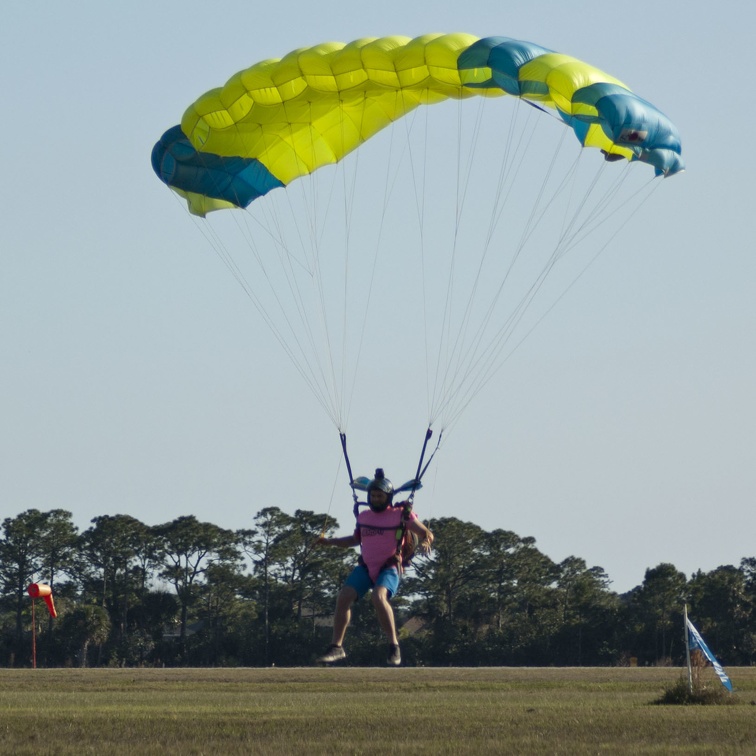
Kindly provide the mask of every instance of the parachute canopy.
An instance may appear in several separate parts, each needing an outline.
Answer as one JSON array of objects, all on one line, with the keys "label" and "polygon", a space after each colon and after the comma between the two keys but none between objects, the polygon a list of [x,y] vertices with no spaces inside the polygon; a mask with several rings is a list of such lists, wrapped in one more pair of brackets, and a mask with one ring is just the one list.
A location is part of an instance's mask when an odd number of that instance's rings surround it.
[{"label": "parachute canopy", "polygon": [[218,213],[197,228],[246,294],[334,424],[343,434],[353,407],[371,408],[388,399],[396,416],[409,419],[426,398],[428,425],[448,430],[476,396],[626,223],[642,224],[638,209],[662,183],[654,179],[683,171],[679,134],[668,118],[618,80],[581,61],[529,42],[456,33],[324,43],[256,64],[234,75],[224,86],[202,95],[153,148],[152,165],[160,179],[186,200],[197,217],[222,208],[246,208],[246,212]]},{"label": "parachute canopy", "polygon": [[657,176],[670,176],[684,169],[678,130],[658,109],[636,95],[620,81],[583,62],[532,43],[501,37],[476,38],[465,33],[425,35],[414,39],[397,36],[362,39],[346,44],[333,41],[293,51],[283,58],[262,61],[236,74],[221,88],[209,91],[188,108],[180,125],[169,129],[153,148],[152,165],[159,178],[187,200],[192,213],[200,216],[221,208],[244,207],[271,190],[338,161],[387,126],[421,105],[477,96],[513,96],[558,114],[584,146],[600,149],[608,160],[642,161],[653,166]]}]

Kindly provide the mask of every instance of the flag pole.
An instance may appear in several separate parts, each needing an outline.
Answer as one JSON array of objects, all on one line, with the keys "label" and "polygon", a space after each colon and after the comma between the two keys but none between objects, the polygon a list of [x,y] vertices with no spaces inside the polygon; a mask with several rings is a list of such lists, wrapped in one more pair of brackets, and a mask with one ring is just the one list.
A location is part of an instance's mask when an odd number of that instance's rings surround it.
[{"label": "flag pole", "polygon": [[688,675],[688,682],[689,692],[692,696],[693,691],[692,670],[691,663],[690,648],[688,624],[687,605],[686,603],[684,606],[684,620],[685,626],[684,630],[685,640],[686,656]]}]

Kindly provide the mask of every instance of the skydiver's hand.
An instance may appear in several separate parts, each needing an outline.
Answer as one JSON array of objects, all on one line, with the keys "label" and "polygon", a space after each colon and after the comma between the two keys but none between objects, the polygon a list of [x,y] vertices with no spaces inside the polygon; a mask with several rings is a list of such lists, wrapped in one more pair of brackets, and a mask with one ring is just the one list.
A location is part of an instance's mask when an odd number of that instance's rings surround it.
[{"label": "skydiver's hand", "polygon": [[427,536],[420,542],[418,547],[421,552],[424,556],[428,556],[432,550],[433,537],[432,536]]}]

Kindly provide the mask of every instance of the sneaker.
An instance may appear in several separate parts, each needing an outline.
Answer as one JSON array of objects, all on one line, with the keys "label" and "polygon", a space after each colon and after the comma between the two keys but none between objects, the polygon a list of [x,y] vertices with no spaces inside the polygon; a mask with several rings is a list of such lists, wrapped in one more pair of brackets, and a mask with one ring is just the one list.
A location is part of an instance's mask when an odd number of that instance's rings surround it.
[{"label": "sneaker", "polygon": [[399,666],[401,663],[401,656],[400,649],[398,645],[390,644],[389,649],[389,654],[387,660],[387,664],[390,666]]},{"label": "sneaker", "polygon": [[346,658],[346,654],[342,646],[330,645],[326,653],[317,659],[317,663],[329,664]]}]

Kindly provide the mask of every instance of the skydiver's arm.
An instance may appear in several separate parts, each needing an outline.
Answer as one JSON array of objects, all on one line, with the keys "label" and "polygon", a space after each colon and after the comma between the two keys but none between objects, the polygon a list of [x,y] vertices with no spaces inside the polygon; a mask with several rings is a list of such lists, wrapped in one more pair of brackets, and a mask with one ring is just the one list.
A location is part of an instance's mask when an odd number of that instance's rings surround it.
[{"label": "skydiver's arm", "polygon": [[426,555],[429,554],[432,549],[434,538],[433,533],[418,519],[414,519],[407,524],[407,528],[412,532],[416,534],[420,540],[419,547],[422,553]]}]

